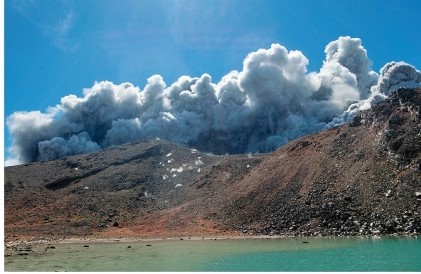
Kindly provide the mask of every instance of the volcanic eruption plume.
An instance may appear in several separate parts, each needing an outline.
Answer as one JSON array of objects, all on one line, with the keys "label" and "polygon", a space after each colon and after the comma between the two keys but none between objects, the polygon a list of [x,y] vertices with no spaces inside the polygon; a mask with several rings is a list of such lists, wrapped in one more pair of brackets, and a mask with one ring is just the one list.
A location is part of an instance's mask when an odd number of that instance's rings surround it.
[{"label": "volcanic eruption plume", "polygon": [[13,144],[10,150],[12,159],[21,163],[52,159],[94,151],[110,146],[148,138],[160,138],[218,154],[231,153],[269,152],[297,137],[348,121],[361,109],[369,108],[371,104],[380,101],[396,88],[419,86],[421,82],[421,73],[412,66],[403,62],[389,62],[382,68],[379,75],[371,69],[371,62],[359,38],[341,37],[325,46],[326,59],[318,72],[307,72],[308,59],[300,51],[288,50],[280,44],[274,44],[268,49],[260,49],[247,55],[241,71],[231,71],[217,83],[213,83],[210,75],[204,74],[199,77],[182,76],[175,82],[168,86],[160,75],[151,76],[143,90],[130,83],[114,84],[107,81],[97,82],[90,88],[84,89],[82,98],[72,95],[65,96],[57,106],[49,108],[47,112],[34,111],[14,113],[7,118],[7,126],[13,138]]}]

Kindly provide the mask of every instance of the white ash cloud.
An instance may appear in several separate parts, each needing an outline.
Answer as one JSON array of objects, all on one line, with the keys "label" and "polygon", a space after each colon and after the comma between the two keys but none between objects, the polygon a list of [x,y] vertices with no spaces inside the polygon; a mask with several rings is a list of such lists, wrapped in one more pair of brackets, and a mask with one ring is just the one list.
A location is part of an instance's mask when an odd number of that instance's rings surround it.
[{"label": "white ash cloud", "polygon": [[278,44],[274,44],[268,49],[261,49],[251,53],[245,58],[242,70],[229,72],[217,83],[213,83],[210,75],[204,74],[199,77],[182,76],[168,87],[160,75],[151,76],[143,90],[129,83],[117,85],[106,81],[95,83],[92,88],[84,89],[82,98],[72,95],[62,98],[61,103],[44,113],[38,111],[26,112],[16,112],[7,118],[7,125],[13,137],[13,145],[11,149],[12,160],[23,163],[56,158],[93,151],[112,145],[121,144],[141,139],[158,138],[188,145],[201,150],[216,153],[242,153],[271,151],[293,139],[349,120],[361,109],[368,107],[376,100],[381,100],[394,88],[405,83],[419,84],[421,80],[419,71],[404,62],[387,64],[381,71],[380,77],[373,71],[366,51],[358,38],[341,37],[325,46],[326,58],[320,72],[307,72],[308,59],[299,51],[290,51]]},{"label": "white ash cloud", "polygon": [[421,72],[411,65],[404,62],[394,62],[394,61],[386,64],[382,67],[376,85],[371,86],[369,96],[367,99],[358,101],[349,105],[348,109],[338,116],[333,119],[326,127],[330,127],[338,125],[351,120],[359,111],[368,109],[373,105],[383,100],[393,92],[401,88],[414,88],[421,87]]},{"label": "white ash cloud", "polygon": [[377,85],[372,87],[371,92],[374,93],[378,93],[386,95],[390,95],[391,92],[395,91],[400,88],[412,88],[419,87],[421,82],[421,72],[411,65],[404,62],[390,62],[381,68],[380,72],[380,76]]},{"label": "white ash cloud", "polygon": [[[341,37],[339,39],[328,44],[325,49],[326,57],[325,63],[322,69],[329,64],[338,64],[342,65],[343,69],[348,71],[350,73],[343,80],[352,81],[348,78],[355,76],[357,90],[360,94],[360,99],[366,99],[369,95],[370,88],[377,83],[378,74],[371,70],[372,63],[367,55],[367,51],[362,46],[361,40],[357,38]],[[334,71],[332,74],[335,75]]]}]

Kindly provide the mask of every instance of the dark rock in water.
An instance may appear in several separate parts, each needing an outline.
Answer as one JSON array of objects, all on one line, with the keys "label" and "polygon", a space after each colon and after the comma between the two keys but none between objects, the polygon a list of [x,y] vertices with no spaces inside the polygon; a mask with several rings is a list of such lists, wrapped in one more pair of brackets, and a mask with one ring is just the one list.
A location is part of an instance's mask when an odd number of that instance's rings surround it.
[{"label": "dark rock in water", "polygon": [[397,225],[396,221],[392,219],[390,220],[388,220],[385,225],[386,225],[386,229],[389,231],[395,231],[395,229]]},{"label": "dark rock in water", "polygon": [[126,247],[129,249],[133,248],[129,245],[129,246]]},{"label": "dark rock in water", "polygon": [[145,245],[149,247],[153,245],[150,244]]},{"label": "dark rock in water", "polygon": [[88,245],[84,245],[83,247],[88,248],[89,246]]},{"label": "dark rock in water", "polygon": [[309,244],[309,242],[305,241],[301,242],[304,244]]},{"label": "dark rock in water", "polygon": [[28,252],[32,251],[32,248],[30,246],[26,246],[24,247],[19,249],[19,251],[24,252]]}]

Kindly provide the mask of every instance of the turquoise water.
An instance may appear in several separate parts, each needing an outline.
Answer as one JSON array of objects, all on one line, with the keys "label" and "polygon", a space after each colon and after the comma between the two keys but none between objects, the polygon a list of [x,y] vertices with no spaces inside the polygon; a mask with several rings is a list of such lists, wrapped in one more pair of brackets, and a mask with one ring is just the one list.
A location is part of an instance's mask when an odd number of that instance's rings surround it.
[{"label": "turquoise water", "polygon": [[348,246],[318,248],[314,249],[266,252],[252,252],[234,255],[219,259],[204,267],[208,271],[218,271],[222,269],[226,271],[421,271],[421,240],[394,239],[377,240],[362,240],[354,241]]},{"label": "turquoise water", "polygon": [[116,243],[98,243],[54,244],[55,249],[45,249],[47,246],[37,246],[32,254],[25,256],[17,256],[5,257],[4,267],[6,271],[421,271],[421,239],[409,238],[362,239],[358,238],[324,238],[320,239],[306,238],[294,238],[292,239],[203,240],[165,240],[145,242]]}]

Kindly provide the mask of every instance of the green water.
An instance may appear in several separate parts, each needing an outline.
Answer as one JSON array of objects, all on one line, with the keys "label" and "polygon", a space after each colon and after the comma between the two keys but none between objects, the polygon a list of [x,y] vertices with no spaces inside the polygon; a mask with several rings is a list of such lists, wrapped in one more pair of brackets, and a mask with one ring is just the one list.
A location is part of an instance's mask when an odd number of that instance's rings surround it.
[{"label": "green water", "polygon": [[5,257],[4,265],[6,271],[421,271],[421,239],[409,238],[362,239],[358,238],[343,239],[334,238],[312,239],[295,238],[291,239],[205,240],[166,240],[146,242],[115,243],[63,244],[54,244],[55,249],[45,250],[46,246],[41,245],[34,248],[30,255]]}]

